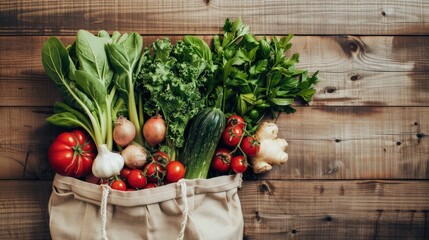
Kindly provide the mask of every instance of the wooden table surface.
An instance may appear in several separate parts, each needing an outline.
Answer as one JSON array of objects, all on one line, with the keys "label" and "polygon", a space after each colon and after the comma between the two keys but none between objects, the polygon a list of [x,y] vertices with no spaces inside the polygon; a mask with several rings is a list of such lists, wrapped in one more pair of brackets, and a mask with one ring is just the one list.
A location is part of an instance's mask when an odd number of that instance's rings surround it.
[{"label": "wooden table surface", "polygon": [[71,42],[79,29],[128,32],[133,31],[141,33],[146,44],[161,36],[177,40],[186,34],[200,35],[208,40],[221,32],[225,19],[241,16],[253,33],[267,35],[295,34],[291,53],[299,52],[302,56],[298,67],[320,72],[320,83],[316,86],[317,92],[309,106],[297,106],[297,112],[291,115],[282,114],[278,120],[282,136],[288,140],[289,162],[254,180],[245,182],[239,192],[245,220],[244,239],[423,239],[429,238],[429,1],[421,0],[398,1],[364,0],[360,1],[304,0],[270,1],[244,0],[227,1],[213,0],[150,0],[144,1],[132,0],[110,1],[15,0],[0,2],[0,122],[0,205],[0,239],[49,239],[49,217],[47,211],[47,203],[51,190],[52,171],[47,161],[47,148],[60,129],[45,123],[45,118],[52,113],[52,104],[62,98],[44,72],[41,61],[41,45],[50,36],[59,36],[62,41]]}]

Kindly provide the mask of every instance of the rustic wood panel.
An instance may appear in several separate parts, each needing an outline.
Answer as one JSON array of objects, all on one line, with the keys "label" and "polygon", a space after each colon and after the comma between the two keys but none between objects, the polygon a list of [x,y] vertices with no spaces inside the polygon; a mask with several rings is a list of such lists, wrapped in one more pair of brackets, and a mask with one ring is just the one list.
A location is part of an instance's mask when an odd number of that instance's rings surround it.
[{"label": "rustic wood panel", "polygon": [[[421,107],[299,107],[293,115],[281,114],[277,122],[280,128],[280,135],[289,141],[288,153],[290,158],[289,162],[281,167],[276,167],[267,175],[261,177],[273,179],[357,179],[392,178],[405,179],[409,178],[424,179],[429,177],[429,108]],[[44,179],[52,177],[47,160],[47,148],[60,129],[49,125],[45,123],[45,118],[51,114],[50,108],[30,108],[2,107],[0,111],[0,120],[5,123],[0,128],[3,134],[0,140],[2,151],[0,158],[0,179],[27,179],[40,178]]]},{"label": "rustic wood panel", "polygon": [[410,0],[405,2],[400,0],[386,1],[372,1],[368,0],[360,1],[349,0],[340,2],[332,0],[316,1],[302,1],[298,0],[278,1],[239,0],[235,1],[208,0],[188,1],[155,0],[145,1],[132,0],[116,1],[98,0],[89,2],[80,0],[74,2],[53,0],[40,1],[34,0],[19,0],[15,1],[3,1],[0,5],[0,35],[72,35],[76,30],[81,28],[96,31],[100,29],[128,31],[137,31],[148,35],[189,33],[196,34],[214,34],[220,32],[225,19],[241,16],[254,32],[264,34],[283,34],[287,33],[304,34],[323,34],[396,35],[409,34],[416,35],[428,33],[429,2],[421,0]]},{"label": "rustic wood panel", "polygon": [[12,240],[19,239],[38,239],[42,240],[50,239],[49,226],[48,205],[48,201],[51,191],[51,181],[9,181],[1,180],[0,183],[0,239],[8,239]]},{"label": "rustic wood panel", "polygon": [[[311,105],[324,105],[337,106],[341,105],[356,106],[429,106],[429,80],[428,76],[429,68],[429,37],[368,37],[346,36],[342,37],[296,36],[293,40],[293,47],[289,53],[300,52],[301,60],[297,67],[308,69],[312,72],[319,70],[321,82],[316,86],[317,92]],[[49,80],[44,72],[41,61],[41,48],[47,37],[0,37],[0,91],[0,106],[50,106],[61,97],[53,83]],[[147,46],[157,38],[162,38],[167,36],[147,36],[144,39]],[[75,37],[60,37],[64,44],[70,44]],[[168,36],[174,42],[182,36]],[[210,41],[212,37],[206,36],[205,40]]]},{"label": "rustic wood panel", "polygon": [[429,108],[399,107],[315,107],[305,108],[299,108],[293,115],[281,114],[277,122],[281,131],[280,135],[289,141],[289,162],[280,168],[276,168],[271,172],[269,177],[276,179],[283,178],[302,178],[306,179],[317,178],[353,179],[384,178],[396,178],[400,179],[413,178],[429,178],[429,140],[427,136],[429,129]]},{"label": "rustic wood panel", "polygon": [[[427,198],[429,194],[429,182],[424,181],[290,181],[245,181],[239,192],[245,223],[245,239],[288,239],[292,238],[307,239],[341,239],[427,239],[429,232],[429,223],[428,219],[429,205]],[[0,191],[1,206],[0,221],[0,239],[49,239],[49,220],[47,204],[51,189],[51,181],[13,181],[1,180],[0,189],[8,189],[8,191]]]},{"label": "rustic wood panel", "polygon": [[429,181],[384,181],[369,181],[260,181],[245,182],[239,192],[245,219],[245,231],[246,239],[290,239],[294,238],[305,239],[427,239],[429,235],[429,223],[428,219],[429,203],[427,199],[429,187]]}]

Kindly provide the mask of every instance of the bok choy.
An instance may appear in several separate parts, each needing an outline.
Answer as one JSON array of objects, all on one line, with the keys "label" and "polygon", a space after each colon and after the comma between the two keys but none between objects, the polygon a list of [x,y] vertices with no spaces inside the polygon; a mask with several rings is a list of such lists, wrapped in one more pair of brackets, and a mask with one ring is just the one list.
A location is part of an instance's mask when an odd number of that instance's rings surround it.
[{"label": "bok choy", "polygon": [[[133,118],[138,114],[133,112],[136,107],[134,102],[129,99],[134,100],[134,89],[130,89],[131,86],[121,83],[122,79],[126,79],[129,84],[132,71],[139,59],[142,46],[141,36],[137,34],[127,34],[121,35],[116,32],[111,36],[106,32],[101,30],[97,36],[81,29],[77,34],[76,41],[66,48],[56,37],[49,38],[45,43],[42,50],[42,63],[47,74],[54,82],[63,94],[64,101],[54,104],[54,114],[46,119],[50,123],[58,126],[71,128],[80,127],[86,130],[97,144],[98,155],[93,164],[93,172],[96,177],[107,178],[119,173],[125,162],[120,154],[112,152],[113,143],[112,136],[113,122],[118,114],[128,108],[132,108]],[[123,96],[127,96],[130,103],[127,107]],[[107,54],[108,50],[111,54],[110,59]]]}]

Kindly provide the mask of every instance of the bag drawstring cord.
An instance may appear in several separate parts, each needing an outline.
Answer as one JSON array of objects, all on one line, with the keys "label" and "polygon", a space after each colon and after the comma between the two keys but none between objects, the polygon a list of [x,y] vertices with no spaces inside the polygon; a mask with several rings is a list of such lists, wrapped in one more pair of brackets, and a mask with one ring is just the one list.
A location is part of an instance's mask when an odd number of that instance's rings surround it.
[{"label": "bag drawstring cord", "polygon": [[108,197],[110,190],[110,186],[106,184],[103,184],[101,185],[103,190],[102,194],[102,198],[100,212],[102,220],[102,240],[108,240],[107,235],[106,224],[107,226],[107,207]]},{"label": "bag drawstring cord", "polygon": [[188,218],[188,211],[189,211],[188,207],[187,190],[186,186],[186,182],[184,179],[180,179],[177,186],[181,188],[181,198],[183,206],[183,209],[182,214],[183,218],[181,224],[181,229],[179,233],[178,240],[183,240],[186,226]]}]

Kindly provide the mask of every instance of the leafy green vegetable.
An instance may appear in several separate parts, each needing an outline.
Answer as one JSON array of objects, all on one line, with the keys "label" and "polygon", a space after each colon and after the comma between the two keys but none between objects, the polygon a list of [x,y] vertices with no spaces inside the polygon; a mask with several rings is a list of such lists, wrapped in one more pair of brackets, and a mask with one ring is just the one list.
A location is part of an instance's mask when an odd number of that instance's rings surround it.
[{"label": "leafy green vegetable", "polygon": [[293,112],[292,104],[296,98],[301,98],[306,101],[310,101],[315,92],[313,85],[318,82],[317,72],[311,76],[304,70],[296,69],[295,65],[299,60],[299,54],[294,54],[288,58],[285,53],[291,48],[292,35],[281,37],[272,37],[270,41],[264,36],[258,38],[249,32],[249,27],[244,25],[240,17],[232,22],[226,18],[223,37],[215,36],[213,43],[214,47],[214,64],[219,65],[214,78],[209,79],[209,97],[208,101],[209,105],[220,105],[222,110],[226,113],[237,113],[245,118],[250,125],[255,125],[259,120],[252,120],[248,115],[252,109],[258,110],[260,117],[269,112]]},{"label": "leafy green vegetable", "polygon": [[64,102],[56,103],[54,107],[54,114],[46,120],[52,124],[59,126],[72,128],[77,127],[81,127],[89,133],[97,145],[106,144],[108,149],[112,149],[113,142],[112,137],[112,125],[117,113],[124,111],[123,106],[124,100],[116,95],[116,87],[113,80],[118,78],[118,74],[114,72],[110,65],[105,48],[113,41],[105,31],[100,31],[99,36],[95,36],[87,31],[81,30],[77,33],[76,41],[70,46],[66,48],[56,37],[49,38],[44,44],[42,50],[42,63],[47,74],[52,79],[63,94]]},{"label": "leafy green vegetable", "polygon": [[[206,100],[205,93],[205,86],[207,79],[213,77],[214,67],[212,64],[211,53],[210,49],[204,41],[196,37],[190,36],[186,36],[183,41],[178,41],[174,46],[169,40],[165,39],[156,40],[151,46],[151,49],[146,49],[143,57],[144,59],[141,72],[138,77],[142,94],[144,98],[145,105],[144,109],[146,114],[153,115],[160,112],[163,116],[167,125],[167,143],[171,156],[175,156],[178,149],[184,147],[185,135],[185,130],[189,122],[200,110],[204,108]],[[153,55],[149,54],[152,49]]]}]

